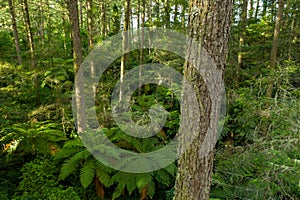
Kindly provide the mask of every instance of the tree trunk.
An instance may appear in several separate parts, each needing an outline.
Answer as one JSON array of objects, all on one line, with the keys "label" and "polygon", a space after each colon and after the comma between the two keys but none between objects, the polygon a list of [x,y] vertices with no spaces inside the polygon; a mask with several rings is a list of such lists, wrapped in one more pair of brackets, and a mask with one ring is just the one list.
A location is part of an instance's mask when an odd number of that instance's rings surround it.
[{"label": "tree trunk", "polygon": [[[211,116],[212,108],[212,100],[209,96],[208,90],[203,78],[196,71],[193,67],[200,64],[199,58],[201,55],[201,51],[192,49],[191,43],[187,43],[187,60],[192,59],[194,63],[186,62],[184,68],[184,75],[187,80],[192,82],[196,92],[198,101],[203,106],[199,106],[200,114],[200,121],[199,119],[200,130],[196,132],[191,131],[190,123],[195,123],[190,121],[193,117],[193,113],[182,114],[184,110],[181,111],[181,119],[184,123],[182,129],[185,134],[180,134],[179,138],[180,148],[187,147],[186,151],[182,154],[178,162],[178,169],[175,187],[175,200],[209,200],[210,188],[212,177],[213,162],[214,154],[213,149],[203,154],[202,145],[214,145],[214,143],[204,144],[203,142],[208,130],[211,121],[217,120],[219,116]],[[202,48],[206,50],[208,54],[214,61],[220,73],[224,76],[224,71],[228,49],[228,44],[230,32],[233,4],[233,0],[191,0],[190,5],[190,11],[188,25],[188,38],[192,38],[199,41]],[[213,142],[217,136],[217,122],[209,129],[213,131],[213,135],[209,135]],[[189,141],[189,135],[197,135],[190,146],[186,146],[185,141]],[[183,95],[185,100],[190,95]]]},{"label": "tree trunk", "polygon": [[241,23],[240,27],[241,29],[240,34],[239,47],[238,60],[238,64],[241,69],[242,65],[242,59],[243,49],[245,38],[245,34],[247,22],[247,14],[248,0],[243,0],[242,10],[241,17]]},{"label": "tree trunk", "polygon": [[164,9],[165,13],[164,11],[164,16],[165,26],[168,30],[170,27],[170,13],[171,11],[170,2],[169,0],[165,0]]},{"label": "tree trunk", "polygon": [[281,23],[283,13],[284,3],[285,5],[285,0],[279,0],[278,10],[276,19],[274,33],[272,45],[271,55],[270,62],[270,66],[271,74],[267,89],[266,96],[270,98],[272,95],[274,80],[274,76],[273,74],[277,64],[277,55],[278,45],[279,35]]},{"label": "tree trunk", "polygon": [[105,38],[107,34],[107,27],[106,12],[106,4],[105,0],[101,0],[100,5],[101,15],[100,13],[101,27],[101,33],[103,38]]},{"label": "tree trunk", "polygon": [[249,18],[252,18],[253,17],[254,9],[254,0],[250,0],[250,7],[249,14]]},{"label": "tree trunk", "polygon": [[78,4],[77,0],[68,0],[68,6],[69,16],[71,24],[72,33],[73,45],[74,70],[74,75],[78,81],[75,81],[75,94],[77,114],[77,129],[78,133],[79,133],[83,132],[86,128],[85,110],[84,93],[83,84],[78,80],[82,80],[83,76],[82,70],[79,70],[81,64],[83,60],[82,59],[82,46],[80,36],[79,22],[78,11]]},{"label": "tree trunk", "polygon": [[88,0],[86,1],[87,15],[87,19],[88,35],[88,39],[89,37],[88,41],[89,49],[91,49],[91,47],[93,44],[93,19],[92,4],[92,0]]},{"label": "tree trunk", "polygon": [[[34,52],[34,44],[32,31],[31,26],[29,11],[28,3],[27,0],[24,0],[23,3],[23,12],[25,23],[26,28],[27,32],[27,36],[28,40],[30,53],[32,65],[32,69],[36,69],[36,64]],[[37,107],[40,103],[39,84],[39,78],[37,74],[34,75],[35,89],[36,95],[35,102]]]},{"label": "tree trunk", "polygon": [[84,28],[83,25],[84,27],[83,23],[84,25],[83,20],[83,0],[79,0],[79,24],[80,24],[79,29],[80,31],[80,27],[82,30]]},{"label": "tree trunk", "polygon": [[20,65],[22,64],[22,60],[20,46],[18,32],[16,23],[15,14],[14,8],[12,0],[9,0],[9,7],[12,23],[13,27],[14,39],[17,55],[18,63]]},{"label": "tree trunk", "polygon": [[258,14],[260,6],[260,0],[257,0],[256,5],[255,15],[255,19],[259,18],[258,17]]},{"label": "tree trunk", "polygon": [[139,75],[139,95],[141,95],[142,79],[142,65],[144,61],[144,44],[145,34],[144,30],[145,24],[145,11],[146,5],[145,0],[142,0],[142,9],[141,20],[142,22],[141,27],[143,28],[142,31],[141,43],[140,54],[140,58]]},{"label": "tree trunk", "polygon": [[[152,18],[152,0],[149,0],[148,2],[147,11],[148,9],[147,16],[148,24],[152,25],[151,26],[153,25]],[[148,39],[148,43],[150,47],[151,45],[151,38],[149,35]],[[151,48],[148,48],[148,53],[150,56],[151,52]]]},{"label": "tree trunk", "polygon": [[31,29],[31,24],[29,15],[29,11],[28,4],[27,0],[24,0],[23,3],[23,12],[25,23],[27,33],[27,37],[29,46],[30,54],[32,60],[32,64],[33,68],[35,68],[34,51],[33,37]]},{"label": "tree trunk", "polygon": [[[123,45],[124,51],[127,51],[129,48],[129,36],[130,18],[130,0],[125,0],[124,6],[125,14],[124,24],[123,35]],[[125,69],[129,61],[130,57],[129,58],[129,53],[124,53],[122,57],[121,58],[121,63],[120,82],[120,93],[119,97],[121,101],[123,92],[122,86],[124,79],[124,77]]]}]

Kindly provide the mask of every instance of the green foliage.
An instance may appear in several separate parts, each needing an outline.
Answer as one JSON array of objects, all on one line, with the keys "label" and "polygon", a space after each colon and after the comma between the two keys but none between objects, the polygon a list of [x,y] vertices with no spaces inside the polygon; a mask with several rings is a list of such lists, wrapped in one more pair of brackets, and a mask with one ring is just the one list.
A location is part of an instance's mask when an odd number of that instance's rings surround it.
[{"label": "green foliage", "polygon": [[57,179],[58,168],[56,164],[52,161],[50,159],[41,157],[36,159],[35,160],[24,165],[20,172],[22,172],[21,181],[17,189],[17,191],[13,199],[45,199],[52,200],[65,199],[63,200],[72,199],[80,199],[76,192],[72,187],[66,188],[58,184]]}]

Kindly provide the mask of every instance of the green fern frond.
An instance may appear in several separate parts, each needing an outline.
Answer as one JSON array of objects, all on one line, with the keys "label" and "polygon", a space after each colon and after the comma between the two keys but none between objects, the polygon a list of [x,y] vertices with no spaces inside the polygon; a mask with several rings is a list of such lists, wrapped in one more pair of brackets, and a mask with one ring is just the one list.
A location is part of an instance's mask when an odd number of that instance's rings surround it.
[{"label": "green fern frond", "polygon": [[98,169],[96,169],[96,174],[100,182],[106,187],[110,187],[113,183],[113,182],[110,175],[106,172],[105,171],[101,171]]},{"label": "green fern frond", "polygon": [[169,186],[171,182],[171,178],[169,174],[166,170],[162,169],[158,170],[155,177],[158,182],[163,184],[167,186]]},{"label": "green fern frond", "polygon": [[121,196],[121,195],[123,192],[125,188],[125,183],[123,182],[119,182],[115,190],[114,191],[113,195],[112,196],[112,200],[114,200],[120,196]]},{"label": "green fern frond", "polygon": [[79,166],[81,162],[82,161],[87,159],[90,155],[90,153],[86,150],[84,151],[82,151],[76,154],[66,161],[62,166],[61,171],[59,176],[59,180],[63,180],[64,179],[76,170]]},{"label": "green fern frond", "polygon": [[135,174],[137,175],[136,180],[138,182],[136,182],[138,190],[140,191],[138,192],[141,192],[143,188],[150,184],[152,181],[153,180],[152,173],[144,173],[142,174]]},{"label": "green fern frond", "polygon": [[71,140],[65,143],[65,146],[64,144],[63,148],[67,148],[80,147],[84,147],[83,143],[79,140],[81,139],[73,139],[75,140]]},{"label": "green fern frond", "polygon": [[153,181],[149,183],[148,188],[148,193],[147,193],[150,198],[152,199],[154,195],[155,191],[155,184]]},{"label": "green fern frond", "polygon": [[80,179],[82,186],[86,189],[91,183],[94,177],[95,173],[95,166],[94,159],[89,159],[85,161],[82,168],[81,169],[80,175]]},{"label": "green fern frond", "polygon": [[64,148],[59,150],[54,156],[54,160],[58,160],[68,158],[77,153],[84,150],[82,147],[76,147],[72,148]]},{"label": "green fern frond", "polygon": [[164,170],[166,170],[171,176],[175,176],[177,171],[177,167],[176,167],[175,163],[173,163],[164,168]]}]

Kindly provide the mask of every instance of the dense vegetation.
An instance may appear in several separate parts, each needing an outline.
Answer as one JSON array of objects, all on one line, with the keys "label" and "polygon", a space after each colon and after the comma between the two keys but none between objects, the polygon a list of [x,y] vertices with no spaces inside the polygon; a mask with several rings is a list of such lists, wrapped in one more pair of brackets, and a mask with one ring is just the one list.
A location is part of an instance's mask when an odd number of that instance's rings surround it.
[{"label": "dense vegetation", "polygon": [[[74,125],[71,100],[74,85],[73,52],[70,25],[67,6],[63,1],[43,0],[38,1],[28,0],[9,1],[0,2],[0,141],[1,145],[0,170],[0,199],[147,199],[172,199],[176,172],[176,163],[154,172],[139,174],[131,174],[111,169],[95,159],[81,142]],[[237,0],[235,5],[225,77],[227,96],[227,117],[216,148],[211,195],[211,199],[300,199],[300,26],[300,2],[296,0],[279,1],[273,0]],[[121,58],[114,62],[101,78],[97,90],[96,102],[98,122],[112,142],[122,148],[141,153],[154,151],[168,143],[175,135],[179,129],[180,106],[173,93],[167,88],[152,84],[146,85],[132,95],[131,118],[141,125],[149,122],[147,110],[158,101],[170,113],[167,122],[159,134],[146,140],[140,140],[126,135],[116,126],[111,114],[110,99],[112,91],[120,76]],[[86,57],[95,44],[100,43],[108,37],[121,31],[125,20],[123,2],[114,2],[106,0],[80,0],[79,5],[79,22],[83,53]],[[132,0],[130,16],[133,22],[128,27],[165,27],[185,33],[188,11],[188,2],[183,0],[149,1]],[[162,63],[173,67],[182,74],[184,60],[171,53],[154,49],[131,51],[126,70],[136,67],[141,63]],[[19,43],[15,44],[11,10],[13,8]],[[20,56],[19,60],[16,51],[18,44]],[[92,2],[90,10],[86,4]],[[280,13],[280,1],[283,5]],[[276,31],[280,30],[276,40]]]}]

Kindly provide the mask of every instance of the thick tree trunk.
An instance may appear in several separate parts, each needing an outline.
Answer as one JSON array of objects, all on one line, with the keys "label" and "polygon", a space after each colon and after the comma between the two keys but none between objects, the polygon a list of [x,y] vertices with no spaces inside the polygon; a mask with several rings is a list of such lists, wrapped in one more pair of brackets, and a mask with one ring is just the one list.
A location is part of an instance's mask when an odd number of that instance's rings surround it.
[{"label": "thick tree trunk", "polygon": [[[189,120],[193,118],[193,113],[187,113],[183,116],[184,110],[180,111],[183,123],[182,129],[184,133],[180,133],[180,147],[179,151],[186,147],[187,149],[180,158],[178,162],[178,169],[175,187],[175,200],[205,200],[209,199],[214,154],[213,149],[203,154],[202,145],[214,145],[213,141],[217,136],[217,127],[216,123],[211,129],[215,135],[210,135],[209,138],[212,138],[212,144],[202,144],[205,138],[211,121],[217,120],[218,116],[211,116],[212,106],[212,100],[209,94],[207,85],[205,85],[204,80],[192,66],[199,65],[199,57],[201,57],[201,51],[196,50],[192,50],[191,43],[187,43],[187,60],[192,59],[194,63],[186,62],[184,68],[184,75],[188,81],[192,81],[197,96],[198,102],[203,106],[199,106],[199,110],[201,111],[199,124],[200,128],[199,132],[195,132],[191,131],[190,123],[196,123]],[[191,0],[190,5],[190,11],[188,29],[188,37],[199,41],[202,48],[204,48],[215,63],[220,73],[223,74],[225,66],[228,49],[228,44],[230,32],[232,14],[233,0]],[[185,141],[189,141],[190,134],[197,135],[191,145],[187,146]],[[184,98],[188,98],[188,95],[184,95]]]},{"label": "thick tree trunk", "polygon": [[13,27],[14,39],[17,55],[18,63],[20,65],[22,64],[22,60],[20,46],[18,33],[16,21],[15,17],[15,13],[13,4],[12,0],[9,0],[9,7],[12,23]]},{"label": "thick tree trunk", "polygon": [[[74,76],[75,76],[77,80],[82,80],[83,77],[82,70],[79,70],[81,64],[83,60],[82,59],[82,46],[80,36],[79,24],[78,9],[78,4],[77,0],[68,0],[68,6],[69,16],[71,24],[72,30],[73,46],[74,68]],[[84,93],[83,84],[81,84],[81,81],[75,81],[75,94],[77,114],[77,129],[78,133],[79,133],[83,132],[86,128],[85,110]]]}]

